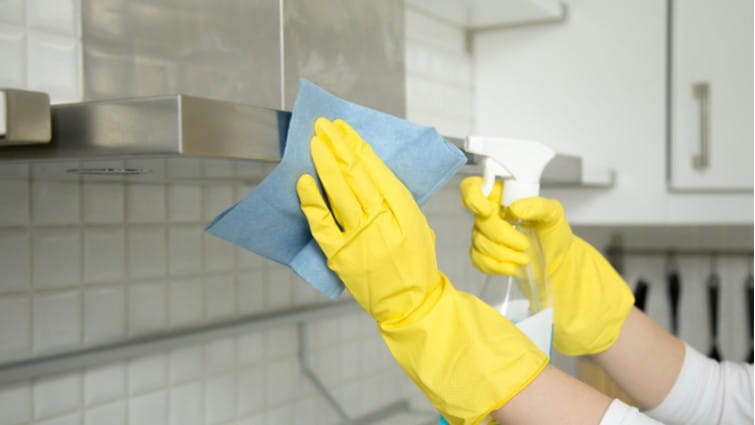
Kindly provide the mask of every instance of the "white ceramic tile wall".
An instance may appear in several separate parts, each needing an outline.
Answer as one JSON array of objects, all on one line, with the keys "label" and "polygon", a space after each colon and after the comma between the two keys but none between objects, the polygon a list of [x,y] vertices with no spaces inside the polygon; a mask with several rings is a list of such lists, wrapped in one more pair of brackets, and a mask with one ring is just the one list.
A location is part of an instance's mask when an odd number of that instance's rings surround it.
[{"label": "white ceramic tile wall", "polygon": [[466,136],[471,132],[473,120],[472,101],[473,85],[472,78],[472,59],[466,47],[465,34],[460,28],[426,15],[408,7],[405,14],[406,40],[406,81],[407,115],[409,120],[422,124],[436,127],[441,134],[460,137]]},{"label": "white ceramic tile wall", "polygon": [[[54,420],[66,423],[192,424],[293,423],[322,424],[337,423],[337,416],[301,373],[297,356],[297,336],[295,327],[286,327],[216,340],[198,347],[186,347],[113,364],[95,367],[0,388],[0,424],[40,424]],[[374,323],[360,313],[344,319],[332,319],[320,324],[309,325],[306,331],[311,358],[330,358],[329,368],[312,365],[315,372],[328,381],[333,392],[353,415],[363,414],[404,394],[415,395],[406,389],[407,381],[398,371],[382,343],[375,338]],[[338,363],[347,356],[352,360],[346,374],[337,374]],[[327,340],[332,344],[328,350],[319,350],[321,332],[331,334]],[[342,332],[346,320],[354,331],[349,334]],[[338,380],[331,380],[327,373],[338,375]],[[277,422],[286,417],[292,419],[287,422]]]},{"label": "white ceramic tile wall", "polygon": [[[0,264],[4,271],[0,284],[0,362],[90,347],[172,329],[326,300],[286,269],[203,233],[206,219],[248,192],[251,187],[234,184],[186,187],[93,181],[74,178],[64,182],[50,182],[46,177],[64,164],[0,166],[0,197],[23,204],[0,209]],[[299,372],[297,330],[291,326],[235,337],[44,378],[0,388],[0,424],[87,423],[134,424],[138,423],[273,424],[288,417],[295,423],[337,423],[337,415]],[[367,412],[405,395],[418,397],[388,354],[371,321],[362,312],[309,325],[310,364],[354,415]],[[430,205],[441,219],[448,221],[446,208]],[[202,214],[177,212],[177,208],[197,208]]]},{"label": "white ceramic tile wall", "polygon": [[76,101],[81,99],[81,58],[80,2],[76,0],[5,0],[0,2],[0,57],[4,63],[0,73],[0,86],[44,91],[49,93],[54,103]]}]

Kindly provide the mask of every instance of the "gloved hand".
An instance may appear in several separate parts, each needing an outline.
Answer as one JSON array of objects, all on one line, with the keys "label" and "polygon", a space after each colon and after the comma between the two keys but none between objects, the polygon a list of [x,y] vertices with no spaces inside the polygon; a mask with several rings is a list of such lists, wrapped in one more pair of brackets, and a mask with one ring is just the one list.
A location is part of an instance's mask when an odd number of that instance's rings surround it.
[{"label": "gloved hand", "polygon": [[483,196],[480,177],[468,177],[462,181],[460,188],[464,205],[475,214],[475,224],[472,234],[471,258],[477,268],[487,274],[513,274],[516,267],[529,261],[524,252],[528,246],[528,240],[503,218],[520,219],[527,222],[535,228],[543,249],[554,300],[554,348],[567,355],[581,355],[598,353],[610,347],[617,339],[622,326],[634,303],[634,297],[627,284],[599,252],[586,242],[572,233],[561,204],[557,201],[539,197],[532,197],[513,202],[505,212],[500,205],[502,186],[499,181],[495,190],[487,197]]},{"label": "gloved hand", "polygon": [[457,291],[438,268],[435,253],[435,237],[425,218],[409,192],[362,138],[344,121],[331,122],[320,117],[315,124],[315,135],[311,141],[311,155],[330,206],[324,200],[313,177],[305,174],[297,181],[297,192],[313,236],[327,257],[329,267],[337,273],[357,302],[377,320],[381,335],[398,363],[448,421],[453,425],[478,423],[520,391],[546,367],[548,358],[509,321],[473,296]]}]

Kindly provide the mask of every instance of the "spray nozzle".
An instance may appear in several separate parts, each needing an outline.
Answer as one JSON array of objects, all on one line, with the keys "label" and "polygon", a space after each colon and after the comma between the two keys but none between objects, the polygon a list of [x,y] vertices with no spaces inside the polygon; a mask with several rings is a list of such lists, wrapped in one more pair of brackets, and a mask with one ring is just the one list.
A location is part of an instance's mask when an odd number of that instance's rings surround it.
[{"label": "spray nozzle", "polygon": [[546,146],[538,142],[517,139],[470,136],[465,140],[465,148],[467,152],[483,156],[483,191],[486,196],[491,192],[497,177],[501,177],[507,181],[502,200],[502,204],[507,206],[517,200],[538,195],[540,179],[543,171],[548,162],[555,156],[555,152]]}]

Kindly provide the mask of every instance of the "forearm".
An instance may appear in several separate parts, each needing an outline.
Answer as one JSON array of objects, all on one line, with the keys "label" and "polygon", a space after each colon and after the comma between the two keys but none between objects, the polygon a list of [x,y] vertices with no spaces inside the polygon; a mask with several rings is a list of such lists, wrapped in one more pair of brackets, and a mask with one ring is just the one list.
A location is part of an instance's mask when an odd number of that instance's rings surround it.
[{"label": "forearm", "polygon": [[652,409],[657,406],[666,398],[676,381],[684,361],[684,344],[653,321],[638,309],[633,308],[622,327],[620,335],[614,344],[606,350],[592,356],[614,381],[634,402],[636,406],[642,410]]},{"label": "forearm", "polygon": [[492,416],[500,423],[512,425],[540,425],[544,424],[577,425],[599,424],[611,401],[608,397],[556,368],[548,365],[530,384],[514,397],[503,407],[493,412]]}]

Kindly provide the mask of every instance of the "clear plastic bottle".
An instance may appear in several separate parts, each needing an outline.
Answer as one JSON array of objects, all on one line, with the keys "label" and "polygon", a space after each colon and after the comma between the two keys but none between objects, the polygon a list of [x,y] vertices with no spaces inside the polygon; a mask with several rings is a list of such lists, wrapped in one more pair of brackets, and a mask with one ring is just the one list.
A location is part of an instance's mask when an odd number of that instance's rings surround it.
[{"label": "clear plastic bottle", "polygon": [[513,322],[517,323],[532,315],[552,306],[552,297],[545,267],[546,267],[544,257],[537,234],[533,228],[525,223],[518,221],[513,224],[516,229],[524,234],[530,242],[530,246],[526,253],[530,260],[528,264],[517,268],[517,274],[512,276],[500,275],[489,275],[479,297]]},{"label": "clear plastic bottle", "polygon": [[[531,262],[521,268],[512,276],[493,275],[488,278],[479,297],[513,322],[545,353],[551,353],[553,310],[552,296],[547,276],[547,268],[539,239],[533,227],[523,221],[511,222],[514,227],[525,235],[531,243],[527,253]],[[470,136],[465,140],[465,151],[482,156],[483,173],[482,188],[483,196],[489,196],[493,189],[497,178],[505,180],[501,201],[502,208],[506,208],[518,200],[539,195],[540,181],[544,168],[555,155],[553,150],[538,142],[517,139]]]},{"label": "clear plastic bottle", "polygon": [[538,236],[533,227],[524,222],[518,220],[511,224],[526,236],[530,243],[529,249],[525,252],[531,261],[527,264],[517,268],[516,275],[488,275],[479,297],[485,302],[518,326],[545,352],[550,354],[552,331],[553,300],[543,252]]}]

